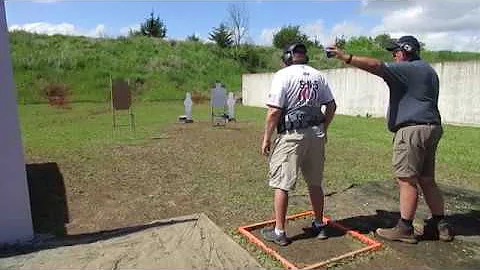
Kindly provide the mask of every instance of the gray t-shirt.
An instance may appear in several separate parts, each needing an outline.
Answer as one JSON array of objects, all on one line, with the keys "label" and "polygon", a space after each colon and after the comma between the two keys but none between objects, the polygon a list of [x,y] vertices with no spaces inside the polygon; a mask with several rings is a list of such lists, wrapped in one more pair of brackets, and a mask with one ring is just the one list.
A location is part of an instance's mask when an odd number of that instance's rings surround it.
[{"label": "gray t-shirt", "polygon": [[438,109],[439,81],[436,71],[427,63],[422,60],[414,60],[414,61],[394,63],[384,63],[382,77],[389,87],[390,91],[389,107],[387,116],[388,120],[388,129],[395,133],[402,125],[415,123],[420,124],[432,123],[441,124],[441,117]]}]

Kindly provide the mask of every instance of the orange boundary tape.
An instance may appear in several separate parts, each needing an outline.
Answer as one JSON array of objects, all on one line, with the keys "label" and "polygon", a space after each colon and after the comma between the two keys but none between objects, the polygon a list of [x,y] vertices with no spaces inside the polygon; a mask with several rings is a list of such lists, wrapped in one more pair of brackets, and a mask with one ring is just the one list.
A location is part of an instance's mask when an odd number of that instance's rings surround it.
[{"label": "orange boundary tape", "polygon": [[[335,222],[331,218],[324,217],[324,222],[327,222],[333,226],[344,231],[364,243],[368,245],[368,246],[354,251],[348,252],[339,256],[322,261],[318,263],[312,264],[301,269],[305,270],[322,267],[328,264],[372,250],[376,250],[380,248],[382,244],[364,235],[350,229],[340,224]],[[261,222],[239,227],[238,231],[245,236],[246,236],[249,241],[255,244],[265,251],[266,253],[271,255],[281,262],[284,267],[288,269],[300,269],[295,264],[289,261],[274,250],[270,248],[257,237],[249,231],[275,223],[275,220],[269,220],[267,221]],[[294,220],[306,216],[313,215],[313,211],[308,211],[301,213],[285,217],[288,220]]]}]

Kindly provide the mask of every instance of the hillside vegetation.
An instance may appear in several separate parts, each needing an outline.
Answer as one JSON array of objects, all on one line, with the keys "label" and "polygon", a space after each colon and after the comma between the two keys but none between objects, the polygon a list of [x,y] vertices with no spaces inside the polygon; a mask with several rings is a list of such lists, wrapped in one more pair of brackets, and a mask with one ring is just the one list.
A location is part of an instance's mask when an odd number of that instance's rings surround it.
[{"label": "hillside vegetation", "polygon": [[[207,94],[213,83],[218,80],[225,84],[227,90],[237,92],[241,91],[241,75],[245,73],[274,72],[279,69],[281,50],[271,47],[248,45],[223,49],[212,43],[204,43],[192,41],[170,41],[162,39],[137,36],[103,39],[59,35],[49,36],[18,31],[10,33],[11,50],[18,101],[20,103],[40,103],[47,102],[46,91],[54,85],[62,85],[69,91],[72,101],[81,102],[89,101],[102,102],[109,98],[110,76],[128,78],[134,87],[134,93],[136,101],[149,101],[183,99],[186,92],[195,92]],[[390,60],[390,54],[382,49],[371,38],[359,37],[347,40],[345,47],[350,53],[374,56],[386,60]],[[480,59],[480,53],[455,52],[439,51],[441,52],[425,51],[422,57],[430,62],[449,61],[460,61]],[[310,65],[323,69],[344,66],[339,61],[326,59],[321,48],[313,46],[309,47]]]}]

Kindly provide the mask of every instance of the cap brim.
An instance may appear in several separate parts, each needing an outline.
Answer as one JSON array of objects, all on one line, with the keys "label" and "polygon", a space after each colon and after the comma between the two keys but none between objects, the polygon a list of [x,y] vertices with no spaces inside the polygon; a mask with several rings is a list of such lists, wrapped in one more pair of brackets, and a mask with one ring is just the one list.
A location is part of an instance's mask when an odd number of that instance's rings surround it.
[{"label": "cap brim", "polygon": [[398,44],[396,40],[392,40],[390,41],[386,44],[385,49],[389,51],[392,51],[400,49],[400,45]]}]

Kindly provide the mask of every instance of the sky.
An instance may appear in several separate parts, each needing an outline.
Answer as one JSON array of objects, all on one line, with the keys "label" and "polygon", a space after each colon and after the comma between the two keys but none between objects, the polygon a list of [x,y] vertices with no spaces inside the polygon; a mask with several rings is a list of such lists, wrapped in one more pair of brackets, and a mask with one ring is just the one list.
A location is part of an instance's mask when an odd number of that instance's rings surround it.
[{"label": "sky", "polygon": [[318,40],[325,45],[330,45],[336,36],[373,36],[385,33],[398,37],[408,34],[414,35],[431,50],[480,51],[480,0],[414,0],[392,1],[371,0],[331,1],[264,1],[260,0],[242,1],[96,1],[36,0],[26,1],[14,0],[5,0],[8,30],[23,30],[40,33],[51,34],[81,35],[93,37],[115,37],[128,34],[129,29],[138,29],[152,11],[166,24],[168,39],[184,40],[188,36],[194,34],[204,41],[208,41],[209,33],[222,22],[229,23],[228,9],[233,5],[244,10],[244,18],[248,18],[247,41],[260,45],[271,45],[274,34],[285,25],[300,26],[300,30],[313,40]]}]

